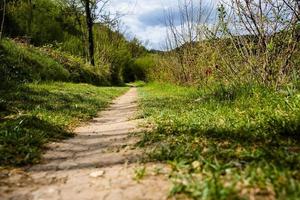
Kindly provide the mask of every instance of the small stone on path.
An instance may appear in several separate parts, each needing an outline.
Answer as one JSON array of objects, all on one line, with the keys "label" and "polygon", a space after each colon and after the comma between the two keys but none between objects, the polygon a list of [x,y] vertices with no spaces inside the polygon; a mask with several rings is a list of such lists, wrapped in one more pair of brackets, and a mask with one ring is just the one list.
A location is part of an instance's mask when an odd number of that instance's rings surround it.
[{"label": "small stone on path", "polygon": [[101,170],[99,171],[97,171],[90,173],[90,176],[94,178],[102,177],[105,173],[105,171]]}]

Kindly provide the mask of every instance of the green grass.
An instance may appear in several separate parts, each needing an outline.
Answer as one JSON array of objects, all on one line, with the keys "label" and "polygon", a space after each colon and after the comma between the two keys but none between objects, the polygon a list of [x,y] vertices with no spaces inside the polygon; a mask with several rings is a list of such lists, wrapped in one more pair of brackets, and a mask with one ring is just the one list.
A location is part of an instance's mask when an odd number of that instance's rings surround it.
[{"label": "green grass", "polygon": [[128,88],[106,87],[97,87],[86,84],[79,84],[56,82],[38,83],[22,84],[9,89],[0,90],[0,165],[5,166],[17,166],[36,163],[40,160],[41,153],[45,143],[66,138],[72,136],[72,128],[79,125],[80,121],[85,121],[96,115],[98,111],[106,107],[111,100],[125,92]]},{"label": "green grass", "polygon": [[12,84],[19,83],[25,83],[37,81],[59,81],[81,83],[87,83],[95,85],[110,85],[109,80],[110,75],[106,66],[94,67],[84,62],[83,59],[63,52],[46,47],[39,48],[29,45],[22,44],[9,39],[3,39],[0,44],[0,88],[4,88],[8,87]]},{"label": "green grass", "polygon": [[0,79],[1,81],[0,86],[6,82],[15,81],[20,83],[24,82],[28,82],[44,80],[66,81],[70,78],[70,73],[64,68],[65,67],[49,57],[46,56],[35,50],[35,49],[28,46],[21,45],[13,41],[14,40],[5,39],[0,42],[0,73],[1,71]]},{"label": "green grass", "polygon": [[134,81],[136,82],[131,82],[126,84],[127,86],[132,87],[141,87],[145,86],[146,83],[143,81]]},{"label": "green grass", "polygon": [[139,89],[144,117],[154,124],[153,132],[145,133],[139,145],[150,149],[150,158],[161,161],[167,161],[171,164],[173,169],[170,177],[174,184],[171,195],[183,194],[195,199],[299,199],[300,194],[300,92],[295,89],[283,89],[279,91],[274,91],[258,86],[220,87],[213,87],[209,90],[182,87],[171,85],[162,85],[154,83]]}]

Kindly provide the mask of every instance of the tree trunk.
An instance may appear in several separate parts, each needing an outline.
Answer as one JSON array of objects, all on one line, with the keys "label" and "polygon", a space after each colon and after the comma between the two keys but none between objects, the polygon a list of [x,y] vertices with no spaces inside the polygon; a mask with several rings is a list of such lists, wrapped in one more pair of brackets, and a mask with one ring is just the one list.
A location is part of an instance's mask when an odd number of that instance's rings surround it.
[{"label": "tree trunk", "polygon": [[0,31],[0,42],[2,40],[3,32],[5,18],[6,6],[6,0],[3,0],[3,11],[1,12],[3,12],[1,24]]},{"label": "tree trunk", "polygon": [[86,20],[88,32],[88,42],[89,58],[90,64],[93,66],[95,66],[94,53],[94,47],[93,30],[93,20],[91,15],[90,0],[85,0],[85,4]]},{"label": "tree trunk", "polygon": [[27,34],[31,37],[32,27],[33,11],[32,0],[28,0],[29,11],[28,14]]}]

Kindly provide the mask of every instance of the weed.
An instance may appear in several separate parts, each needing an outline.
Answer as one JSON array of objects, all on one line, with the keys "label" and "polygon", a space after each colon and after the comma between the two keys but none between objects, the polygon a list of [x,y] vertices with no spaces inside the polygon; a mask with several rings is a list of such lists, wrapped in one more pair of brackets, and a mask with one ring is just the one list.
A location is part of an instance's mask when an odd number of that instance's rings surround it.
[{"label": "weed", "polygon": [[146,167],[144,166],[140,167],[139,167],[134,170],[134,177],[133,179],[138,182],[144,178],[146,174]]}]

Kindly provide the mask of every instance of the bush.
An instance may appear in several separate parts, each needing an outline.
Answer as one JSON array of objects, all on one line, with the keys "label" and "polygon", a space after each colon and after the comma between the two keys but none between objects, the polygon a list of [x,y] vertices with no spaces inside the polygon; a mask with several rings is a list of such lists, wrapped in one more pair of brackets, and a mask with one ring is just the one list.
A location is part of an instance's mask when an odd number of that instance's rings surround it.
[{"label": "bush", "polygon": [[87,63],[81,58],[62,51],[53,49],[51,46],[44,46],[46,47],[37,48],[39,51],[50,57],[59,63],[64,66],[65,70],[66,68],[70,74],[70,81],[77,83],[88,83],[96,85],[110,85],[109,79],[110,75],[107,64],[103,64],[100,66],[93,67]]},{"label": "bush", "polygon": [[140,80],[143,81],[147,81],[149,80],[148,73],[151,70],[149,69],[153,69],[155,65],[156,64],[154,55],[145,55],[147,56],[140,57],[134,60],[124,71],[124,77],[126,82],[132,82]]}]

